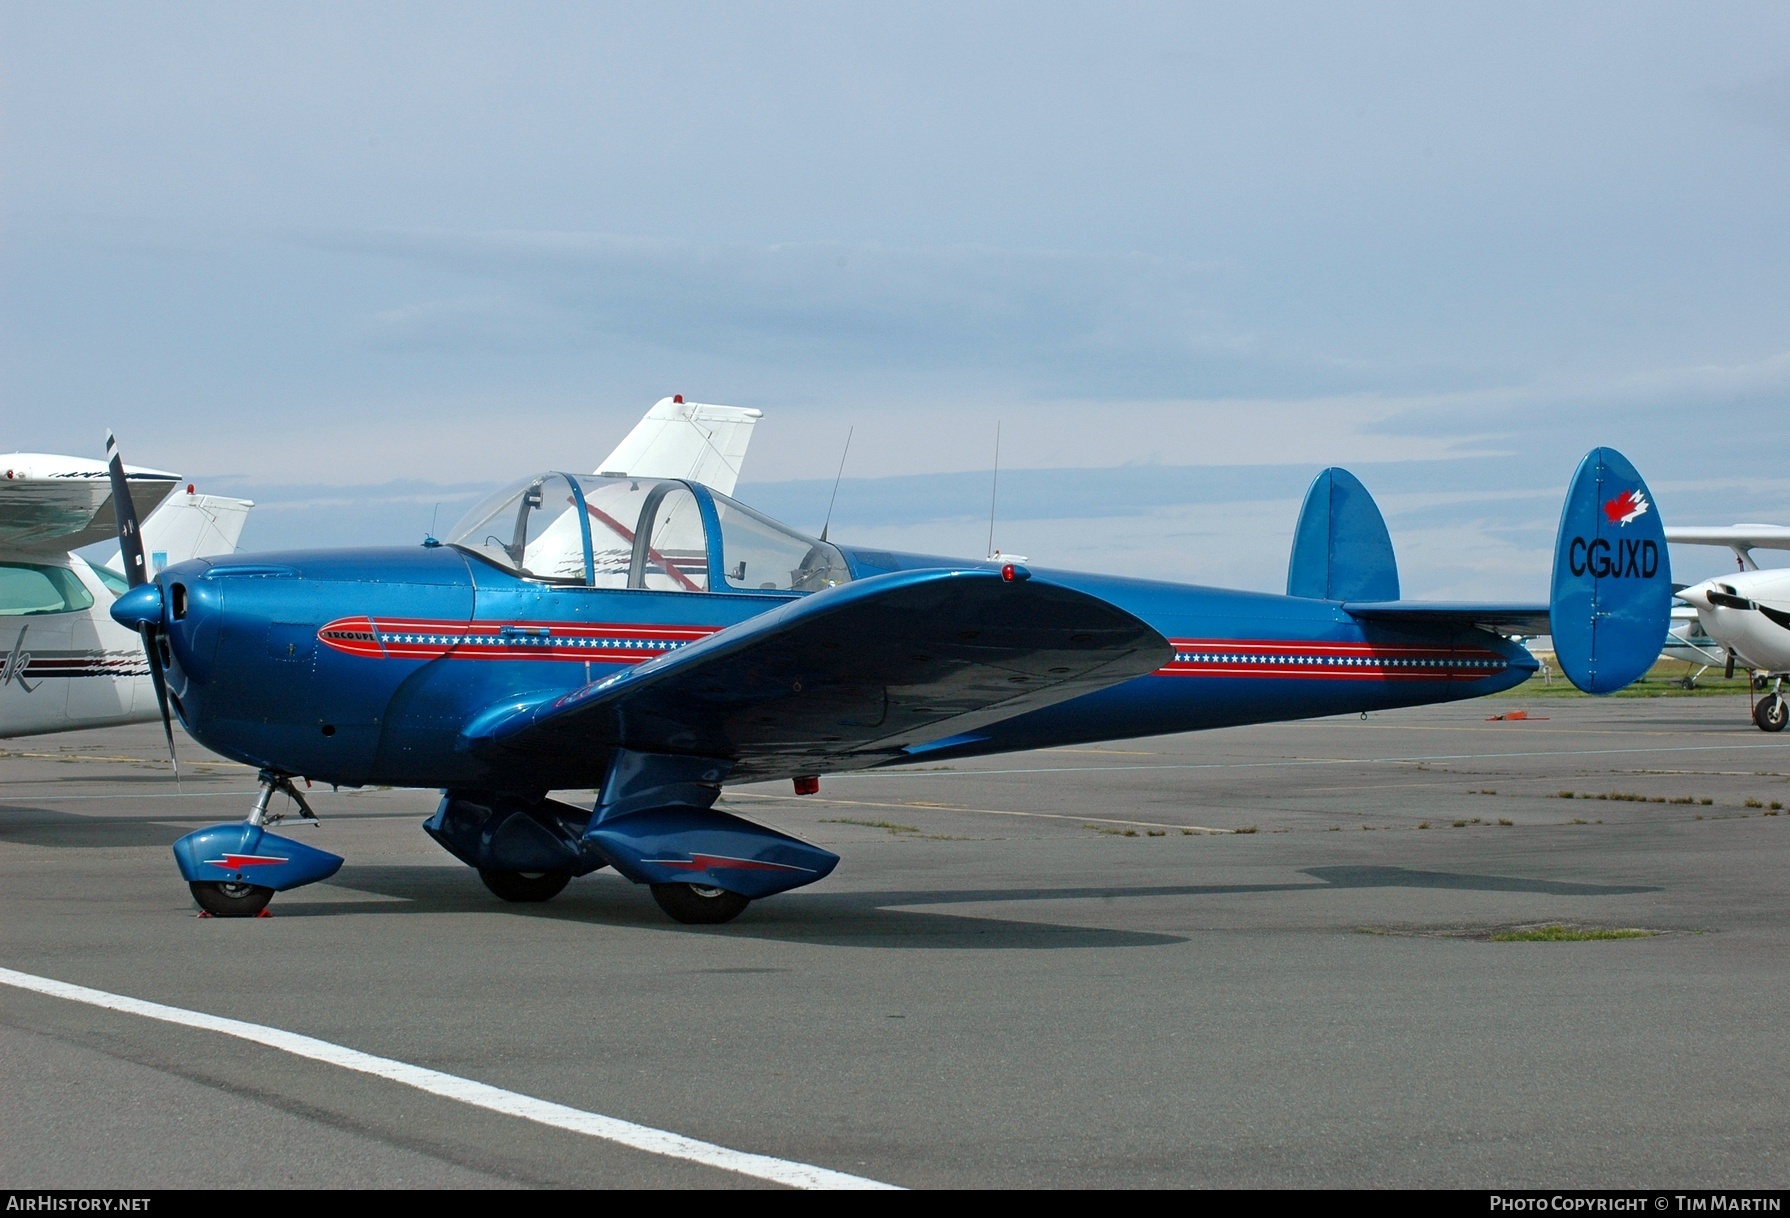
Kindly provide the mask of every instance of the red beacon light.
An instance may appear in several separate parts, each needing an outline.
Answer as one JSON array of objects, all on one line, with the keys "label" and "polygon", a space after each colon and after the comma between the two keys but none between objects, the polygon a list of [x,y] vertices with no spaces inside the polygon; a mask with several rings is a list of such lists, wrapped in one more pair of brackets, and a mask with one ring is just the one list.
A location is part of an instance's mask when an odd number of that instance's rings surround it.
[{"label": "red beacon light", "polygon": [[817,775],[795,776],[793,782],[794,790],[797,795],[809,795],[818,794],[820,787],[820,779]]},{"label": "red beacon light", "polygon": [[673,398],[674,404],[683,404],[684,400],[683,396],[680,392],[679,394],[674,394]]}]

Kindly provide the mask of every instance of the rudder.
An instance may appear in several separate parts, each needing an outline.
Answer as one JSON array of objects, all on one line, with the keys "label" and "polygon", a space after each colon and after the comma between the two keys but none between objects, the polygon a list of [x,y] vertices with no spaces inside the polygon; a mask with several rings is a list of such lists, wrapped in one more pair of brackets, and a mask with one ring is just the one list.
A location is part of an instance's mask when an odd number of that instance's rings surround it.
[{"label": "rudder", "polygon": [[1567,493],[1557,537],[1550,603],[1551,633],[1560,667],[1577,688],[1598,695],[1617,691],[1644,674],[1659,657],[1670,623],[1672,588],[1664,529],[1650,492],[1634,467],[1617,450],[1597,447],[1582,459]]},{"label": "rudder", "polygon": [[1399,580],[1390,536],[1379,509],[1362,483],[1346,470],[1334,466],[1319,473],[1308,490],[1296,528],[1287,581],[1287,595],[1317,599],[1386,602],[1399,600]]}]

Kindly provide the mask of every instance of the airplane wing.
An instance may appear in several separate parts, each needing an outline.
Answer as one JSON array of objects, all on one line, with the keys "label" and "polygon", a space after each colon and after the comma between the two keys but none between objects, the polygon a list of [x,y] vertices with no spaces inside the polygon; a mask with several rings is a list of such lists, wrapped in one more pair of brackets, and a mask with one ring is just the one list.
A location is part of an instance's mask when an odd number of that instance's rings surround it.
[{"label": "airplane wing", "polygon": [[733,777],[769,778],[864,768],[904,757],[904,748],[963,732],[1151,673],[1172,657],[1171,645],[1149,625],[1105,601],[1023,575],[1011,581],[992,570],[922,570],[873,577],[812,594],[656,659],[551,700],[497,705],[473,720],[461,734],[465,747],[563,755],[600,745],[730,759]]},{"label": "airplane wing", "polygon": [[[57,455],[17,453],[0,456],[0,551],[67,551],[118,536],[107,467],[100,461]],[[125,472],[138,513],[147,513],[160,503],[179,481],[175,474],[129,466]]]},{"label": "airplane wing", "polygon": [[1753,549],[1790,550],[1790,527],[1764,524],[1739,524],[1731,526],[1705,527],[1666,527],[1665,532],[1666,541],[1673,544],[1725,546],[1733,550],[1746,569],[1757,569],[1748,552]]},{"label": "airplane wing", "polygon": [[1391,601],[1387,602],[1345,602],[1342,609],[1358,619],[1408,625],[1473,627],[1505,635],[1536,636],[1550,634],[1550,612],[1547,604],[1509,604],[1453,602]]},{"label": "airplane wing", "polygon": [[755,409],[685,402],[680,395],[659,400],[594,472],[683,479],[701,482],[724,494],[732,494],[755,426],[763,413]]}]

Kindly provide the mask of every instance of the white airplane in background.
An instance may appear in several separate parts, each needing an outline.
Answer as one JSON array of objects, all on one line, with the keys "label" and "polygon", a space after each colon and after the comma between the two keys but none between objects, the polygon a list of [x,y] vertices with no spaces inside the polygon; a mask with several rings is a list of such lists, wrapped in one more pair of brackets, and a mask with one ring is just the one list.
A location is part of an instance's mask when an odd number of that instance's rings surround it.
[{"label": "white airplane in background", "polygon": [[[117,536],[106,464],[78,457],[16,453],[0,456],[0,738],[155,720],[160,717],[139,637],[110,619],[111,602],[127,588],[115,556],[110,565],[92,562],[71,551]],[[173,495],[181,479],[167,472],[131,467],[125,472],[143,520],[142,539],[152,571],[195,557],[233,552],[252,502],[197,493],[192,485]]]},{"label": "white airplane in background", "polygon": [[[1737,664],[1749,670],[1755,690],[1771,684],[1771,695],[1754,704],[1754,724],[1768,732],[1782,731],[1790,717],[1790,710],[1783,693],[1783,679],[1790,674],[1790,568],[1760,569],[1751,554],[1754,549],[1790,550],[1790,527],[1758,524],[1743,524],[1723,528],[1669,527],[1664,532],[1669,543],[1726,546],[1734,552],[1739,568],[1735,574],[1713,578],[1681,589],[1676,596],[1694,611],[1696,623],[1730,676]],[[1672,636],[1680,634],[1676,611]],[[1682,643],[1693,641],[1688,629]],[[1675,654],[1669,640],[1667,654]]]},{"label": "white airplane in background", "polygon": [[[0,455],[0,738],[154,721],[160,716],[141,640],[110,617],[111,603],[127,586],[117,554],[106,564],[90,562],[70,551],[118,537],[106,464],[95,460],[37,454]],[[598,470],[696,480],[731,492],[761,410],[685,402],[677,396],[660,400],[601,464]],[[190,558],[234,552],[252,502],[194,493],[172,494],[181,480],[172,473],[127,466],[126,475],[142,524],[143,543],[151,574]]]}]

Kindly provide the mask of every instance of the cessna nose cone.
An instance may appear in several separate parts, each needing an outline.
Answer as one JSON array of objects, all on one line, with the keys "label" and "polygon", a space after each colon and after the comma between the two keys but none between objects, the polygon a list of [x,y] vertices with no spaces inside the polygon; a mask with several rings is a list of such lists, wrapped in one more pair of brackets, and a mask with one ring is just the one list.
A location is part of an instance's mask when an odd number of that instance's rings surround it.
[{"label": "cessna nose cone", "polygon": [[1707,594],[1712,589],[1709,580],[1700,583],[1686,587],[1677,593],[1678,598],[1699,609],[1708,609],[1712,607]]},{"label": "cessna nose cone", "polygon": [[120,624],[134,630],[143,625],[159,625],[162,619],[163,609],[162,589],[157,583],[146,583],[129,590],[117,598],[110,610],[112,618]]}]

